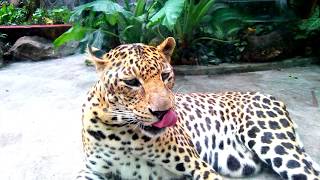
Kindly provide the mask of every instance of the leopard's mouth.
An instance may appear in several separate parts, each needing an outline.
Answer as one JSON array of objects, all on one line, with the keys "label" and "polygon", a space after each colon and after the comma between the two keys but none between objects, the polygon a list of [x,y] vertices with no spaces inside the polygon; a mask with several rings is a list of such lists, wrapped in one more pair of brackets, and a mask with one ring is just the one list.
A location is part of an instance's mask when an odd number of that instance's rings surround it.
[{"label": "leopard's mouth", "polygon": [[139,128],[147,135],[150,136],[155,136],[160,134],[165,131],[166,127],[160,128],[156,127],[152,125],[146,125]]},{"label": "leopard's mouth", "polygon": [[167,127],[171,127],[175,125],[177,121],[177,117],[176,113],[172,110],[168,110],[165,114],[162,114],[162,116],[158,116],[158,121],[151,123],[143,123],[143,124],[140,128],[142,132],[150,137],[158,135],[165,131],[165,130]]}]

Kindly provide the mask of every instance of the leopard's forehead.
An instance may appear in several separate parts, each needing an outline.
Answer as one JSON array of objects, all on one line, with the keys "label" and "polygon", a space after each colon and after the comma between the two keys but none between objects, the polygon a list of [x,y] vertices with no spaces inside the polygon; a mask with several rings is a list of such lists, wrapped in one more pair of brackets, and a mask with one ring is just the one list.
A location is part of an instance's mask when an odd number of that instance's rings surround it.
[{"label": "leopard's forehead", "polygon": [[110,51],[106,54],[106,58],[112,63],[112,67],[117,69],[126,74],[131,74],[140,75],[144,80],[148,76],[149,78],[158,74],[165,68],[167,67],[166,62],[163,55],[159,51],[156,47],[136,43],[136,44],[121,45]]}]

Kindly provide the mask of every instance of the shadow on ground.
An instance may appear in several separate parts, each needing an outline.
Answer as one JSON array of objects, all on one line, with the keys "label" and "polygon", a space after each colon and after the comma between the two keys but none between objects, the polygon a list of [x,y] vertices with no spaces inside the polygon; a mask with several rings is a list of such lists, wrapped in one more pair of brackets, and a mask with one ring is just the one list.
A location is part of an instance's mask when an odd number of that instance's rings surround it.
[{"label": "shadow on ground", "polygon": [[[0,156],[1,180],[20,180],[25,179],[30,180],[73,179],[78,171],[82,161],[81,150],[81,105],[87,91],[97,78],[93,68],[84,65],[82,55],[78,55],[66,58],[39,62],[27,62],[15,63],[0,69]],[[175,91],[182,92],[195,92],[247,91],[258,91],[271,94],[286,102],[291,116],[295,120],[299,127],[298,131],[306,149],[316,162],[320,163],[320,111],[319,107],[320,99],[320,66],[310,66],[308,67],[295,68],[273,71],[265,71],[227,75],[207,76],[177,76]],[[277,179],[277,176],[269,173],[263,173],[259,176],[250,178],[265,180]]]}]

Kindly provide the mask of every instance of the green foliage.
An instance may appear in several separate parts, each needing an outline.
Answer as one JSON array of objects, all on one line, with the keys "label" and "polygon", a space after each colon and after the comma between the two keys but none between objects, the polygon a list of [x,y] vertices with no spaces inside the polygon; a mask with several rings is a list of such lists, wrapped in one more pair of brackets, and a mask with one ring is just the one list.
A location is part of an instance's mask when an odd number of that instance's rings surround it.
[{"label": "green foliage", "polygon": [[195,31],[199,30],[200,26],[200,24],[202,21],[204,17],[208,13],[209,9],[213,6],[214,2],[214,0],[201,0],[197,2],[193,0],[188,0],[190,1],[186,1],[184,12],[182,17],[181,15],[181,19],[177,25],[176,28],[178,36],[179,37],[185,41],[189,42],[189,41],[194,38],[192,37]]},{"label": "green foliage", "polygon": [[150,22],[148,24],[149,27],[159,24],[160,24],[166,27],[170,30],[173,30],[177,22],[177,21],[181,14],[184,8],[184,6],[185,0],[168,0],[160,10],[150,18]]},{"label": "green foliage", "polygon": [[110,39],[115,38],[112,36],[117,36],[115,33],[118,22],[119,24],[120,14],[125,16],[129,13],[122,7],[118,4],[111,1],[97,0],[77,7],[71,14],[70,21],[74,23],[74,26],[70,30],[63,34],[57,39],[53,42],[57,47],[67,42],[75,40],[80,40],[85,43],[91,43],[96,42],[92,45],[101,49],[104,40],[106,40],[104,35],[100,32],[102,31],[111,36]]},{"label": "green foliage", "polygon": [[[139,0],[133,4],[128,0],[124,2],[125,6],[123,7],[117,3],[110,0],[98,0],[77,7],[72,13],[70,20],[79,27],[84,27],[88,31],[83,39],[92,44],[95,38],[100,37],[101,41],[108,39],[116,44],[108,43],[104,46],[115,45],[120,42],[127,43],[138,42],[149,43],[154,37],[163,38],[162,34],[175,36],[183,44],[187,44],[193,39],[192,35],[196,33],[200,30],[200,24],[204,17],[212,6],[214,2],[213,0],[201,0],[197,2],[193,0],[182,0],[154,1],[148,2],[143,0]],[[67,42],[73,40],[68,38],[69,36],[64,36],[64,38],[60,38],[58,42]],[[103,36],[97,32],[101,32],[105,35]],[[95,40],[96,42],[100,42],[100,40]],[[104,43],[96,43],[100,45]]]},{"label": "green foliage", "polygon": [[40,8],[38,8],[32,15],[32,23],[35,24],[44,24],[46,23],[46,19],[47,13],[44,9]]},{"label": "green foliage", "polygon": [[26,16],[28,12],[27,11],[25,8],[18,8],[14,7],[14,5],[4,3],[6,4],[2,4],[2,6],[0,9],[0,25],[14,25],[23,24],[25,21],[26,23],[27,18]]},{"label": "green foliage", "polygon": [[[119,4],[109,0],[97,0],[77,7],[72,14],[71,19],[71,20],[75,20],[80,18],[81,17],[82,17],[83,12],[87,10],[91,10],[93,12],[102,12],[106,15],[110,15],[113,18],[117,15],[122,14],[126,16],[129,16],[130,12],[127,11],[121,6]],[[114,20],[116,21],[116,19],[113,19]]]},{"label": "green foliage", "polygon": [[243,29],[244,23],[246,16],[242,14],[236,10],[231,8],[227,5],[222,3],[217,3],[219,4],[215,4],[210,15],[211,18],[208,18],[209,20],[208,24],[211,24],[207,27],[205,27],[206,32],[210,34],[214,37],[221,40],[234,40],[237,38],[237,34],[239,30]]},{"label": "green foliage", "polygon": [[76,25],[71,28],[66,32],[59,37],[54,41],[54,45],[56,46],[60,46],[64,44],[66,39],[70,41],[74,41],[83,39],[83,38],[88,30],[83,27]]},{"label": "green foliage", "polygon": [[[197,1],[191,0],[181,0],[179,4],[173,0],[168,0],[165,5],[159,12],[163,11],[167,11],[173,8],[172,14],[165,13],[164,17],[161,18],[164,20],[161,24],[166,26],[172,32],[174,37],[178,40],[178,44],[183,48],[191,47],[193,38],[195,34],[199,34],[201,31],[201,23],[214,3],[214,0],[201,0]],[[183,2],[183,5],[180,3]],[[168,3],[171,2],[173,3]]]},{"label": "green foliage", "polygon": [[193,46],[196,41],[201,40],[212,40],[221,42],[232,40],[234,40],[236,35],[239,30],[243,28],[245,16],[237,11],[228,7],[227,5],[221,3],[217,4],[214,4],[214,0],[202,0],[198,1],[190,0],[177,1],[173,0],[168,0],[165,4],[150,20],[149,26],[154,24],[159,23],[167,28],[172,33],[166,33],[174,36],[178,41],[181,47],[185,48]]},{"label": "green foliage", "polygon": [[69,19],[71,14],[70,10],[64,7],[60,8],[58,8],[46,10],[47,9],[37,8],[36,10],[32,15],[31,19],[31,23],[34,24],[62,24],[68,22]]},{"label": "green foliage", "polygon": [[303,20],[298,24],[298,31],[295,37],[295,39],[305,39],[309,37],[314,35],[315,34],[320,32],[320,7],[318,6],[313,13],[310,18]]},{"label": "green foliage", "polygon": [[154,30],[147,28],[146,25],[149,19],[149,14],[154,11],[154,6],[157,1],[147,5],[144,0],[139,0],[134,4],[130,4],[129,1],[125,1],[126,7],[122,7],[117,3],[110,0],[98,0],[77,7],[72,13],[70,20],[75,25],[72,29],[61,36],[53,43],[57,46],[76,39],[74,37],[80,38],[80,36],[71,34],[83,31],[86,33],[81,33],[81,39],[82,44],[88,43],[98,48],[112,48],[120,44],[121,42],[126,43],[141,42],[148,43],[155,35]]},{"label": "green foliage", "polygon": [[61,24],[68,23],[69,19],[71,15],[71,11],[67,8],[66,7],[62,7],[60,8],[56,8],[48,10],[48,19],[51,19],[53,22],[53,24]]},{"label": "green foliage", "polygon": [[[220,5],[214,6],[214,0],[158,0],[152,1],[138,0],[133,3],[129,0],[123,0],[123,7],[115,1],[109,0],[98,0],[76,7],[71,14],[70,21],[75,25],[68,31],[55,40],[54,45],[59,46],[70,41],[78,40],[84,48],[88,43],[94,47],[101,48],[108,50],[122,43],[131,43],[140,42],[148,44],[161,40],[168,36],[173,36],[177,41],[177,53],[175,56],[179,58],[186,55],[188,51],[193,50],[197,51],[198,44],[203,41],[210,42],[213,40],[223,43],[228,42],[235,39],[236,34],[242,27],[242,20],[244,16],[234,10],[232,10],[226,6]],[[197,53],[196,51],[192,56]]]},{"label": "green foliage", "polygon": [[[29,8],[30,4],[30,3],[22,7],[23,8],[15,7],[13,4],[3,3],[0,9],[0,25],[18,25],[39,24],[60,24],[68,22],[68,20],[70,16],[70,12],[71,11],[66,8],[57,8],[49,10],[41,9],[43,8],[37,8],[34,12],[30,12],[33,10]],[[31,14],[31,17],[28,17],[29,14]]]},{"label": "green foliage", "polygon": [[123,43],[131,43],[138,42],[149,43],[149,42],[152,38],[156,36],[156,35],[155,31],[145,25],[149,22],[150,16],[155,11],[154,6],[158,3],[157,1],[151,2],[148,5],[145,0],[138,0],[135,4],[131,4],[127,3],[126,9],[129,13],[130,12],[129,16],[120,16],[123,18],[119,21],[118,25],[119,37],[119,41]]}]

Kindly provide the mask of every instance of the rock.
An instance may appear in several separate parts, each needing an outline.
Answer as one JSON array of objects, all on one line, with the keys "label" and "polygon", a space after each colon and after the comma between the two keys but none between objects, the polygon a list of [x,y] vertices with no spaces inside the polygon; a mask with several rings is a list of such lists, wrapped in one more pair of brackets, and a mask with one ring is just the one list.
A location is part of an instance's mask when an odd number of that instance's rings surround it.
[{"label": "rock", "polygon": [[74,54],[79,50],[79,41],[73,41],[69,42],[65,44],[64,44],[57,49],[58,53],[57,51],[59,57],[63,57]]},{"label": "rock", "polygon": [[31,60],[36,61],[54,58],[58,57],[58,53],[56,52],[52,43],[48,40],[44,38],[36,36],[25,36],[18,39],[13,46],[9,49],[8,54],[12,55],[13,59],[20,60]]}]

